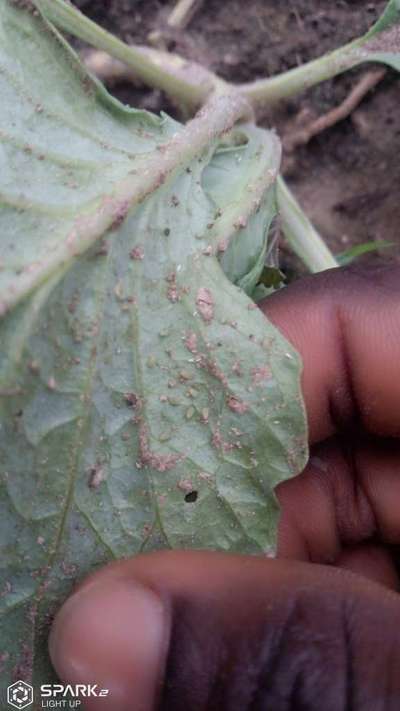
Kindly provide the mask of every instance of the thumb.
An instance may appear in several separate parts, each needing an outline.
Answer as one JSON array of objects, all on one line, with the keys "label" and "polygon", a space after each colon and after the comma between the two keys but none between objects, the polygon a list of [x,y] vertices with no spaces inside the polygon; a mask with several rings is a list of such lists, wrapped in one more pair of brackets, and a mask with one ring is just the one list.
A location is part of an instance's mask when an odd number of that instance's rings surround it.
[{"label": "thumb", "polygon": [[304,563],[202,552],[165,552],[140,556],[108,566],[87,580],[66,603],[56,618],[50,638],[50,653],[58,674],[67,683],[97,684],[109,690],[108,698],[89,698],[84,707],[89,711],[264,711],[320,710],[322,698],[325,711],[357,710],[368,711],[399,709],[400,700],[400,655],[398,649],[400,614],[399,597],[381,586],[344,570]]}]

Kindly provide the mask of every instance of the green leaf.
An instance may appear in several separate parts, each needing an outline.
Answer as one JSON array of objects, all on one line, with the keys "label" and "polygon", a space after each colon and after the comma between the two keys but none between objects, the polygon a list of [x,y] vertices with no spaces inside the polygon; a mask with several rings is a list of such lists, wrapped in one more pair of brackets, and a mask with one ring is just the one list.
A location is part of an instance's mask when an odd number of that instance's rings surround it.
[{"label": "green leaf", "polygon": [[365,36],[360,42],[362,57],[362,61],[372,61],[386,64],[399,71],[400,71],[400,0],[391,0],[388,4],[383,14],[378,21]]},{"label": "green leaf", "polygon": [[[203,184],[206,192],[215,206],[215,215],[220,217],[215,226],[219,235],[218,246],[220,263],[229,279],[251,295],[264,268],[268,244],[267,238],[272,220],[276,213],[276,199],[275,184],[280,162],[281,151],[279,142],[271,140],[271,135],[253,126],[244,126],[246,143],[238,146],[223,148],[216,152],[203,174]],[[235,227],[236,231],[234,238],[230,240],[223,236],[226,224],[229,219],[228,233]],[[268,185],[272,186],[268,191],[264,209],[260,209]],[[265,165],[270,166],[265,172]]]},{"label": "green leaf", "polygon": [[369,31],[369,36],[373,36],[381,32],[391,28],[395,25],[399,23],[400,15],[400,0],[390,0],[387,5],[384,12],[379,19],[375,24]]},{"label": "green leaf", "polygon": [[[184,128],[165,116],[160,118],[122,106],[86,73],[66,43],[38,13],[25,10],[26,3],[3,1],[0,7],[0,290],[0,514],[1,538],[0,655],[4,680],[17,676],[43,684],[48,675],[46,651],[47,623],[78,577],[108,560],[159,547],[195,547],[265,553],[274,544],[277,510],[273,489],[277,483],[301,470],[306,460],[306,424],[300,388],[300,358],[240,288],[227,279],[252,281],[267,242],[266,232],[273,214],[276,173],[280,154],[277,136],[245,125],[231,131],[243,112],[242,99],[221,95]],[[240,249],[243,236],[256,244],[250,259]],[[243,227],[240,217],[245,215],[252,232]],[[220,252],[220,240],[228,240],[225,252]],[[243,162],[231,161],[239,151]]]},{"label": "green leaf", "polygon": [[342,266],[350,264],[359,257],[372,252],[378,251],[382,249],[387,249],[395,246],[395,244],[384,240],[380,240],[376,241],[372,241],[356,245],[335,256],[338,262]]}]

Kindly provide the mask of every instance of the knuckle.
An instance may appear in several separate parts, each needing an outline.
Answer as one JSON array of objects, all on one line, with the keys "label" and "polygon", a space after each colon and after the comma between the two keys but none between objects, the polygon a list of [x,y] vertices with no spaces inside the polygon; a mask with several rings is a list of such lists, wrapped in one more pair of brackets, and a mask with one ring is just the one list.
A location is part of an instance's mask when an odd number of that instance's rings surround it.
[{"label": "knuckle", "polygon": [[393,680],[384,650],[378,660],[375,653],[376,629],[381,622],[378,611],[366,606],[355,597],[338,594],[338,589],[312,589],[309,585],[269,600],[262,606],[250,605],[247,617],[239,614],[240,624],[201,601],[180,601],[175,605],[173,629],[160,707],[160,711],[275,711],[319,711],[323,703],[324,711],[386,711],[397,708],[383,691]]}]

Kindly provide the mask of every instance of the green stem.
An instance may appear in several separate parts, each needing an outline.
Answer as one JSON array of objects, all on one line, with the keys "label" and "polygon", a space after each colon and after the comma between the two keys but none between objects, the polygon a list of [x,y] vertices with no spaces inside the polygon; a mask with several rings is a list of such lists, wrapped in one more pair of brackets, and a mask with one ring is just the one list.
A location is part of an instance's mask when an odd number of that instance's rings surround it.
[{"label": "green stem", "polygon": [[37,6],[46,18],[59,28],[88,43],[93,46],[106,52],[115,58],[123,62],[132,69],[136,76],[147,85],[164,91],[181,105],[195,110],[204,103],[213,87],[212,83],[208,81],[197,82],[184,77],[177,67],[172,68],[172,62],[163,61],[162,63],[155,62],[147,52],[135,47],[129,46],[96,24],[71,5],[62,0],[35,0]]},{"label": "green stem", "polygon": [[340,266],[306,215],[301,208],[296,199],[281,176],[279,176],[277,182],[277,193],[278,207],[281,218],[283,231],[287,240],[294,251],[311,272],[317,272]]},{"label": "green stem", "polygon": [[[60,28],[83,40],[126,64],[142,82],[149,86],[163,90],[184,109],[193,111],[203,104],[212,90],[224,83],[224,92],[228,85],[210,72],[199,72],[189,75],[184,71],[186,62],[178,56],[155,52],[144,48],[129,46],[96,24],[71,5],[62,0],[35,0],[37,6],[50,21]],[[235,87],[254,106],[273,104],[290,97],[339,74],[365,61],[365,57],[360,49],[365,39],[358,39],[331,53],[275,77],[262,79]]]},{"label": "green stem", "polygon": [[358,39],[330,53],[284,73],[270,78],[257,80],[253,82],[237,86],[238,88],[254,106],[271,105],[295,95],[320,83],[334,77],[363,62],[365,58],[360,50],[362,40]]}]

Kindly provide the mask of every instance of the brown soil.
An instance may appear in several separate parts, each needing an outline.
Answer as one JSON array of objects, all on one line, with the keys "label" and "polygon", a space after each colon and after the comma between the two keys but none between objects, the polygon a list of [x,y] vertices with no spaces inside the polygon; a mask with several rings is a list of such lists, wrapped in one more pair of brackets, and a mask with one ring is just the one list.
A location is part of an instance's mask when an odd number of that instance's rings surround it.
[{"label": "brown soil", "polygon": [[[398,75],[390,70],[382,83],[366,97],[350,118],[314,138],[306,147],[297,148],[294,154],[285,158],[284,171],[294,190],[317,227],[336,253],[356,243],[384,239],[397,244],[389,256],[400,260],[400,202],[398,195],[400,180],[400,85]],[[242,82],[286,70],[336,47],[365,32],[383,10],[387,0],[372,2],[364,0],[251,0],[205,0],[186,30],[169,37],[169,48],[204,64],[231,81]],[[146,0],[76,0],[76,4],[88,15],[127,41],[146,43],[149,32],[165,27],[165,19],[174,1]],[[272,114],[260,117],[260,124],[275,126],[282,136],[295,129],[304,118],[317,117],[342,102],[358,79],[359,71],[354,71],[323,84],[282,106]],[[157,111],[163,108],[172,111],[158,91],[140,90],[125,85],[113,88],[123,101]]]}]

